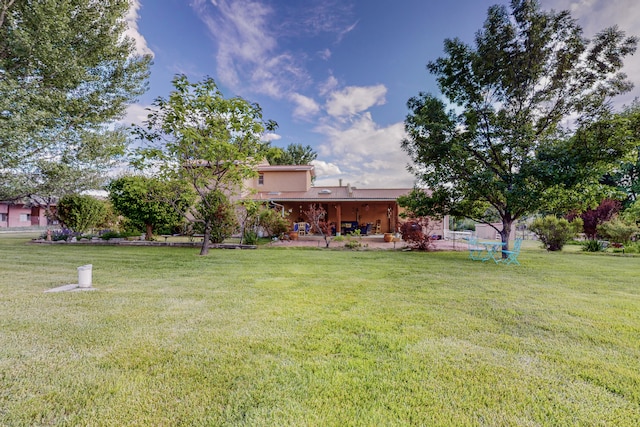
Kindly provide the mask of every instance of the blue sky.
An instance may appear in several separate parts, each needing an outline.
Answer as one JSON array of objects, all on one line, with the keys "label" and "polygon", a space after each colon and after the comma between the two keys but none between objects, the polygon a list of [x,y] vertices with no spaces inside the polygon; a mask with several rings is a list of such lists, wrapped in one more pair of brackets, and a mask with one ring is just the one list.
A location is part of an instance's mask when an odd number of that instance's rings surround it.
[{"label": "blue sky", "polygon": [[[426,63],[441,56],[444,38],[457,37],[471,44],[475,32],[483,25],[489,5],[509,3],[496,0],[457,0],[447,1],[404,0],[164,0],[134,0],[129,18],[131,31],[140,52],[150,53],[154,56],[149,92],[130,108],[126,121],[140,123],[146,116],[145,108],[158,96],[168,96],[174,74],[185,73],[192,82],[213,76],[226,97],[239,96],[261,105],[265,118],[278,121],[279,129],[269,137],[274,145],[285,147],[292,142],[311,145],[319,154],[316,163],[317,185],[338,185],[338,179],[357,187],[399,188],[413,186],[414,178],[405,170],[409,160],[399,146],[404,135],[403,121],[407,113],[406,100],[422,91],[438,94],[434,78],[425,70]],[[640,11],[635,0],[541,0],[543,9],[570,10],[589,36],[608,26],[617,25],[629,34],[640,35]],[[637,82],[634,92],[614,101],[621,105],[640,95],[640,56],[640,52],[627,62],[625,71]]]}]

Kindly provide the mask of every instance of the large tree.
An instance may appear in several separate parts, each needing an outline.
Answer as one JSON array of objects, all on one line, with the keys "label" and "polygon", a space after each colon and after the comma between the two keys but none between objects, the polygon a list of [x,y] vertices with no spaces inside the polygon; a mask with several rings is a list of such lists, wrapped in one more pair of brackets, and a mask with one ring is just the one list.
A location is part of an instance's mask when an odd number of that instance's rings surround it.
[{"label": "large tree", "polygon": [[256,175],[256,167],[264,156],[266,144],[260,141],[265,130],[275,128],[275,122],[263,120],[260,107],[239,97],[225,98],[212,78],[207,78],[200,82],[190,83],[185,75],[177,75],[173,81],[174,89],[167,98],[157,98],[145,126],[137,128],[138,135],[149,144],[138,151],[139,156],[135,164],[139,166],[151,166],[163,178],[185,182],[197,192],[198,201],[186,217],[201,224],[204,234],[201,255],[206,255],[220,206],[225,205],[227,198],[241,193],[245,179]]},{"label": "large tree", "polygon": [[145,90],[150,58],[136,54],[133,40],[125,36],[127,25],[125,18],[129,10],[129,0],[40,0],[36,1],[0,0],[0,151],[0,200],[11,200],[37,195],[43,198],[99,187],[114,157],[125,152],[126,133],[114,127],[114,122],[123,116],[127,105]]},{"label": "large tree", "polygon": [[179,226],[184,219],[184,214],[194,202],[195,196],[192,189],[180,182],[172,182],[138,175],[139,176],[124,176],[110,182],[106,188],[109,192],[109,198],[116,212],[130,220],[132,224],[140,230],[145,230],[147,240],[152,240],[154,231],[158,229],[170,230]]},{"label": "large tree", "polygon": [[497,229],[506,243],[514,221],[539,209],[548,190],[570,189],[598,178],[606,167],[626,150],[627,136],[610,115],[608,101],[614,96],[630,90],[631,85],[620,71],[625,57],[635,52],[637,40],[614,27],[603,30],[590,41],[584,38],[582,30],[568,12],[543,11],[536,0],[512,0],[509,7],[491,6],[484,26],[476,34],[474,47],[455,39],[444,42],[445,56],[428,63],[427,69],[437,77],[438,85],[447,102],[424,92],[408,101],[409,113],[404,124],[408,136],[401,144],[413,160],[412,172],[431,190],[428,194],[415,191],[414,198],[420,201],[420,214],[451,214],[489,223],[484,213],[499,214],[503,228]]},{"label": "large tree", "polygon": [[276,147],[269,147],[266,153],[266,157],[270,165],[307,165],[317,158],[317,152],[309,145],[305,146],[301,144],[293,143],[284,148]]},{"label": "large tree", "polygon": [[620,163],[612,172],[605,175],[602,181],[605,184],[611,185],[621,191],[626,199],[624,204],[629,206],[640,199],[640,101],[636,100],[631,106],[626,107],[618,116],[626,122],[630,135],[635,141],[635,145],[626,158],[622,159]]}]

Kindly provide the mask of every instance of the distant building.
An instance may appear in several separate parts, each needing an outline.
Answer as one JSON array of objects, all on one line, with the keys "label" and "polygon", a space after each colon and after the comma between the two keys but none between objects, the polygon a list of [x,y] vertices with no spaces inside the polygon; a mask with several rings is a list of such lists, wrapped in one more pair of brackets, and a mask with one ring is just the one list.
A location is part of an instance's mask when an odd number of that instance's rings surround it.
[{"label": "distant building", "polygon": [[50,225],[50,221],[45,214],[47,210],[43,207],[34,205],[28,202],[23,201],[19,202],[0,202],[0,228],[31,227],[44,227]]}]

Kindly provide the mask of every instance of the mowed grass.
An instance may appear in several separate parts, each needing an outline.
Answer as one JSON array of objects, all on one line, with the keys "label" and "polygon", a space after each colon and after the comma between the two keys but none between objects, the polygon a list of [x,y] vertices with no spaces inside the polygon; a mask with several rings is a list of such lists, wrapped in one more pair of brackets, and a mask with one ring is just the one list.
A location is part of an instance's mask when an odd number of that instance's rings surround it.
[{"label": "mowed grass", "polygon": [[[531,247],[520,253],[521,266],[506,266],[469,261],[465,252],[422,253],[387,251],[342,251],[315,249],[216,250],[201,258],[197,249],[26,245],[24,237],[0,235],[0,425],[123,426],[397,426],[403,425],[640,426],[640,258],[572,253],[550,254]],[[47,289],[77,281],[77,266],[92,263],[95,292],[43,293]]]}]

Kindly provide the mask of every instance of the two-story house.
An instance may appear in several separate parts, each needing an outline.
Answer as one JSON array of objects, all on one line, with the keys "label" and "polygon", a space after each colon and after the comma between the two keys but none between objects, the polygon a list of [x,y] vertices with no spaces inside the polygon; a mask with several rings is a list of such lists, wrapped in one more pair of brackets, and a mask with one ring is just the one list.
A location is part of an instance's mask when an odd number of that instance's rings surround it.
[{"label": "two-story house", "polygon": [[[244,195],[245,198],[268,202],[281,209],[290,222],[293,229],[295,223],[307,221],[304,211],[308,210],[311,204],[320,204],[327,213],[326,221],[335,224],[335,232],[343,234],[359,228],[363,234],[393,233],[398,230],[400,209],[397,203],[397,198],[410,192],[412,188],[388,189],[367,189],[355,188],[348,183],[344,186],[341,179],[338,186],[313,186],[314,167],[311,165],[279,166],[265,164],[258,166],[258,176],[244,184],[253,191]],[[444,235],[443,224],[434,224],[434,234]]]}]

